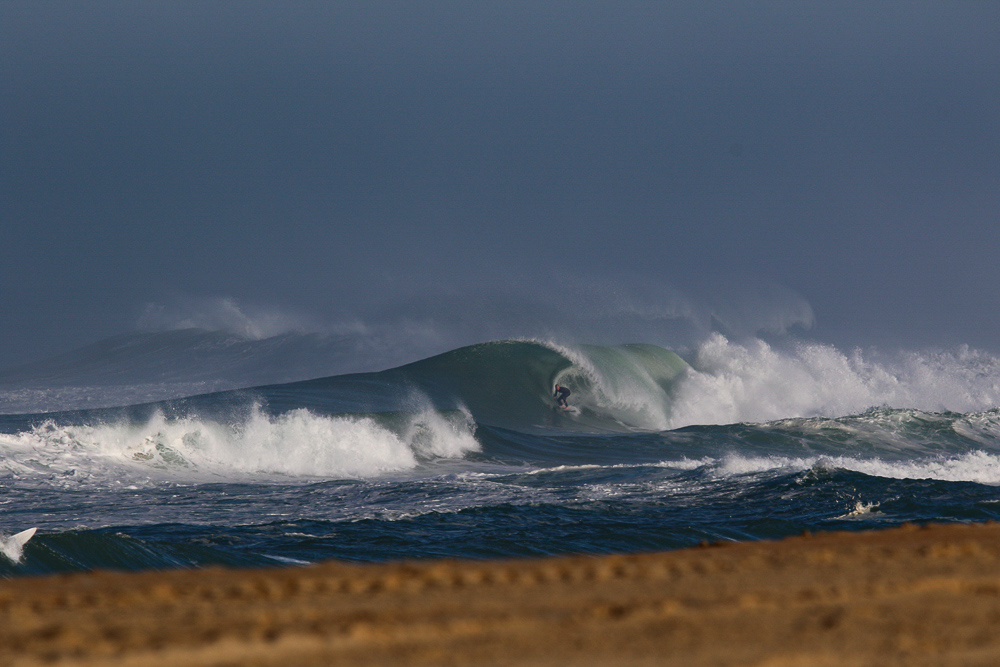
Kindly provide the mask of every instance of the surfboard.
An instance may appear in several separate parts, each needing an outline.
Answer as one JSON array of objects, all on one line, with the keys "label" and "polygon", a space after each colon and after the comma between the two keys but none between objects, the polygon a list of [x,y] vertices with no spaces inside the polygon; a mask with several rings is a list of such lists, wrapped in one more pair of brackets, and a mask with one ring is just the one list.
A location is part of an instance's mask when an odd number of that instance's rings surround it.
[{"label": "surfboard", "polygon": [[33,537],[37,529],[35,528],[31,528],[13,535],[10,539],[15,546],[20,549]]},{"label": "surfboard", "polygon": [[23,554],[23,547],[32,537],[36,533],[36,528],[31,528],[7,538],[0,538],[0,555],[4,556],[10,560],[16,563],[20,562]]}]

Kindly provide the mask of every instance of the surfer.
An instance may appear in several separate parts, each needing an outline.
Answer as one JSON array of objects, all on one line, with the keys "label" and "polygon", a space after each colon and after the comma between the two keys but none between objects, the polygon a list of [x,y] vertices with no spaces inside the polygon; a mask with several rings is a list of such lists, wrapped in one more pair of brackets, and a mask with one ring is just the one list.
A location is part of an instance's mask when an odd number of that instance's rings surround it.
[{"label": "surfer", "polygon": [[569,407],[566,399],[571,393],[569,389],[556,384],[555,387],[555,391],[553,398],[557,398],[557,404],[564,409],[568,409]]}]

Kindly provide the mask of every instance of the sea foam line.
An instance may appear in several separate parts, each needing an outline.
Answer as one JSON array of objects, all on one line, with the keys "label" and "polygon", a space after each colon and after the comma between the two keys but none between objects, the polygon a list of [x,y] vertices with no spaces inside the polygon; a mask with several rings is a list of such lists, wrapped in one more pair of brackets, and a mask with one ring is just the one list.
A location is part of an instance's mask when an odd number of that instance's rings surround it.
[{"label": "sea foam line", "polygon": [[972,482],[1000,486],[1000,456],[977,450],[956,456],[927,458],[918,460],[888,461],[877,458],[867,459],[843,456],[792,457],[771,456],[755,457],[751,456],[731,455],[718,460],[712,467],[715,475],[728,477],[775,472],[803,472],[809,470],[845,470],[888,479],[928,479],[957,482]]}]

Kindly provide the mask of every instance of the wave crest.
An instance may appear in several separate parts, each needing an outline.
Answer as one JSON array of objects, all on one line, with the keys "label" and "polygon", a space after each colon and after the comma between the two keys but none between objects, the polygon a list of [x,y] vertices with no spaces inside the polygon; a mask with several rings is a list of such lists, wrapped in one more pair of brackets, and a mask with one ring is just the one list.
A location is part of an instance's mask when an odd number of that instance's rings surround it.
[{"label": "wave crest", "polygon": [[776,350],[760,339],[738,345],[715,333],[699,347],[691,363],[692,368],[675,387],[670,414],[671,429],[689,425],[771,421],[791,417],[840,416],[860,413],[875,405],[938,412],[977,412],[1000,406],[1000,358],[964,346],[953,352],[901,352],[891,355],[855,350],[848,355],[827,344],[799,344],[789,351]]},{"label": "wave crest", "polygon": [[389,420],[373,416],[320,416],[302,407],[273,417],[255,406],[245,420],[229,424],[194,416],[170,418],[158,410],[145,422],[69,425],[48,421],[25,432],[0,435],[1,475],[62,486],[73,485],[83,477],[119,480],[123,476],[126,484],[158,479],[198,482],[245,477],[359,478],[409,470],[432,458],[459,458],[481,447],[474,436],[475,425],[468,412],[457,411],[444,415],[429,409]]}]

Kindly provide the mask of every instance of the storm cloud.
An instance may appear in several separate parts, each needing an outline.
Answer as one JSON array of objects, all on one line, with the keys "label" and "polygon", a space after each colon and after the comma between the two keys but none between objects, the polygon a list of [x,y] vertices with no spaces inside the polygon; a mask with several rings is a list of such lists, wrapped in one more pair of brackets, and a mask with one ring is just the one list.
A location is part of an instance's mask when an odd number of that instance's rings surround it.
[{"label": "storm cloud", "polygon": [[149,323],[149,314],[178,303],[226,303],[314,327],[442,328],[441,347],[485,336],[545,333],[587,339],[640,339],[670,346],[713,327],[744,333],[796,331],[834,344],[974,345],[997,350],[1000,321],[1000,121],[1000,7],[995,3],[905,2],[525,3],[7,2],[0,5],[0,366],[20,363]]}]

